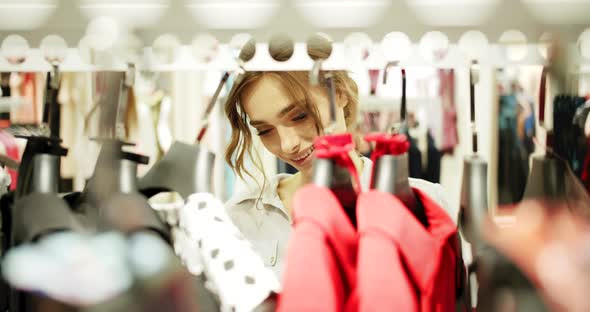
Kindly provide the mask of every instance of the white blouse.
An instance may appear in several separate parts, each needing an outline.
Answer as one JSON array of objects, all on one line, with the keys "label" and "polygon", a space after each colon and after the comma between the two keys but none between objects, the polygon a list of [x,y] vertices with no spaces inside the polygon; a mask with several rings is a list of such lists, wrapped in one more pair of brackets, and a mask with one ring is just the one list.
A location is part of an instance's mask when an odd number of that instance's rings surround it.
[{"label": "white blouse", "polygon": [[[282,275],[289,239],[292,229],[292,221],[277,192],[277,188],[280,181],[290,176],[290,174],[279,174],[268,180],[261,194],[260,188],[253,187],[234,195],[225,205],[228,215],[247,240],[249,240],[266,265],[273,270],[279,280],[282,280]],[[410,186],[421,190],[448,212],[452,219],[457,222],[458,209],[451,209],[445,198],[445,192],[440,184],[436,184],[423,180],[410,178]],[[365,190],[369,188],[372,169],[372,163],[370,159],[363,157],[363,169],[360,175],[362,189]]]}]

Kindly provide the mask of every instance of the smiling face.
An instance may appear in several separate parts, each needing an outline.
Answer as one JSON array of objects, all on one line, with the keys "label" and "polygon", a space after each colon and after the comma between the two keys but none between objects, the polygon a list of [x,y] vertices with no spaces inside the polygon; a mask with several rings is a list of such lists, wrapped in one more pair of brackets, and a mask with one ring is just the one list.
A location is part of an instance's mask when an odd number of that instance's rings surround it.
[{"label": "smiling face", "polygon": [[[325,79],[320,79],[320,86],[310,86],[309,81],[309,72],[305,71],[264,72],[251,71],[244,74],[234,83],[226,101],[224,110],[231,127],[231,137],[225,153],[225,160],[240,178],[244,179],[248,176],[255,179],[254,172],[250,172],[245,164],[249,159],[263,173],[262,163],[254,156],[253,143],[253,136],[259,135],[264,146],[274,155],[292,165],[303,173],[306,179],[310,179],[312,155],[308,156],[314,140],[329,123],[330,108],[327,94],[327,83]],[[335,133],[350,131],[354,134],[358,103],[358,92],[356,84],[346,71],[331,71],[335,89],[337,109]]]},{"label": "smiling face", "polygon": [[[330,107],[327,92],[324,88],[305,85],[303,91],[299,94],[287,91],[284,80],[280,76],[273,74],[266,74],[242,91],[240,99],[250,125],[255,129],[254,134],[258,135],[266,149],[277,157],[293,166],[305,176],[310,176],[313,162],[313,141],[330,123]],[[347,128],[345,120],[344,108],[346,103],[343,97],[338,96],[337,100],[335,132],[345,132]],[[316,128],[316,120],[315,115],[320,125]]]}]

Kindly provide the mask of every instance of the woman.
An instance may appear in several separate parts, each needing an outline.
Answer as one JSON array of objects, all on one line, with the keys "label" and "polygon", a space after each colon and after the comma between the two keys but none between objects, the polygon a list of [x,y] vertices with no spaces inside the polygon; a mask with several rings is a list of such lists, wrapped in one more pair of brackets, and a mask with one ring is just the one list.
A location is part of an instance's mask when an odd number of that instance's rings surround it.
[{"label": "woman", "polygon": [[[272,154],[296,168],[299,172],[293,175],[281,174],[274,177],[265,177],[261,183],[243,192],[235,194],[226,204],[228,212],[235,224],[252,244],[268,266],[272,268],[280,280],[292,222],[292,213],[291,200],[296,191],[305,184],[311,181],[313,157],[313,141],[330,123],[330,110],[326,82],[322,80],[318,86],[309,85],[309,73],[304,71],[292,71],[290,72],[248,72],[234,85],[226,103],[225,112],[230,122],[232,129],[231,141],[226,152],[226,160],[238,175],[243,178],[247,175],[253,177],[253,174],[245,169],[244,163],[246,155],[251,155],[252,135],[258,135],[265,148]],[[356,84],[345,71],[334,71],[333,77],[336,94],[336,122],[335,133],[349,132],[354,133],[358,106],[358,94]],[[411,186],[421,189],[446,209],[447,205],[443,198],[443,191],[440,186],[421,180],[411,179]],[[372,161],[356,154],[353,159],[360,174],[362,186],[366,189],[370,181]],[[318,57],[326,56],[321,49],[311,50]]]}]

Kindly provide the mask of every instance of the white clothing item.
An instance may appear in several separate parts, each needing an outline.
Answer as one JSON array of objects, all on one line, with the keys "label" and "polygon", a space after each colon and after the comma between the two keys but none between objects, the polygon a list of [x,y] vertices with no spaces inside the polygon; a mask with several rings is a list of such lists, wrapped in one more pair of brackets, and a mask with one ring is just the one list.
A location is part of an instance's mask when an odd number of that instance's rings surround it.
[{"label": "white clothing item", "polygon": [[[181,208],[180,215],[180,228],[185,231],[191,243],[198,247],[198,251],[204,272],[214,291],[219,296],[223,311],[252,311],[262,304],[271,294],[280,292],[280,284],[272,271],[265,267],[265,264],[239,230],[232,222],[225,210],[222,202],[209,193],[197,193],[190,196],[185,207]],[[187,251],[195,258],[195,249],[190,247]]]},{"label": "white clothing item", "polygon": [[12,181],[11,182],[11,177],[10,175],[4,167],[0,167],[0,196],[3,195],[8,192],[8,189]]},{"label": "white clothing item", "polygon": [[48,236],[37,243],[20,245],[9,250],[2,262],[2,272],[5,279],[15,288],[41,292],[52,298],[71,304],[84,306],[96,304],[112,298],[126,291],[131,287],[134,278],[128,266],[128,255],[129,245],[126,238],[121,233],[109,232],[93,236],[69,232],[60,232]]},{"label": "white clothing item", "polygon": [[149,171],[149,170],[158,160],[159,153],[158,146],[156,126],[155,127],[150,107],[148,103],[150,97],[138,94],[136,97],[137,101],[136,106],[138,125],[137,137],[133,138],[134,142],[136,145],[134,149],[135,152],[149,157],[149,163],[146,165],[138,167],[138,175],[142,176]]},{"label": "white clothing item", "polygon": [[[292,229],[292,220],[278,195],[277,190],[278,185],[281,180],[290,176],[290,174],[278,174],[269,181],[261,192],[259,188],[252,188],[240,193],[235,194],[226,204],[226,210],[234,223],[248,240],[252,243],[256,251],[264,261],[266,266],[271,268],[281,281],[289,239]],[[445,198],[445,192],[440,184],[436,184],[423,180],[410,178],[409,182],[411,187],[421,190],[448,212],[452,219],[457,222],[458,209],[452,211]],[[369,189],[372,170],[372,163],[370,159],[362,157],[363,167],[360,177],[362,189],[365,190]]]}]

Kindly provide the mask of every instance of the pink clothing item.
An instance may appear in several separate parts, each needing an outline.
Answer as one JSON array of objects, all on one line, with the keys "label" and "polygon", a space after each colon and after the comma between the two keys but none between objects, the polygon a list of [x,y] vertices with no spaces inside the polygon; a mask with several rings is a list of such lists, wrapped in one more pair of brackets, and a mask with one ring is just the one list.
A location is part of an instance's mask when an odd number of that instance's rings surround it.
[{"label": "pink clothing item", "polygon": [[457,122],[457,117],[455,105],[455,94],[454,96],[455,81],[454,70],[439,69],[439,75],[440,83],[439,94],[442,100],[442,141],[438,149],[444,152],[453,150],[458,143]]},{"label": "pink clothing item", "polygon": [[358,230],[360,234],[357,270],[358,311],[454,311],[456,307],[456,299],[457,289],[461,287],[461,277],[458,273],[462,265],[460,258],[456,227],[454,223],[440,206],[419,190],[414,188],[414,192],[422,204],[430,226],[426,229],[407,208],[395,197],[390,194],[373,190],[360,195],[357,207]]},{"label": "pink clothing item", "polygon": [[[3,144],[6,150],[6,155],[14,160],[20,161],[20,155],[17,143],[14,137],[0,130],[0,143]],[[8,172],[11,178],[10,190],[15,190],[16,188],[18,176],[18,172],[9,168]]]},{"label": "pink clothing item", "polygon": [[300,189],[295,195],[293,200],[294,218],[294,230],[289,245],[287,256],[287,264],[283,277],[283,291],[279,298],[277,311],[343,311],[356,283],[356,260],[357,242],[356,231],[344,212],[337,199],[330,189],[310,184]]}]

